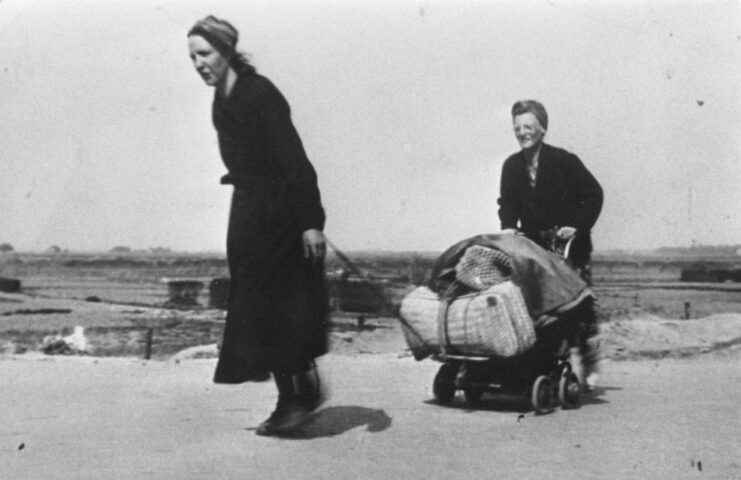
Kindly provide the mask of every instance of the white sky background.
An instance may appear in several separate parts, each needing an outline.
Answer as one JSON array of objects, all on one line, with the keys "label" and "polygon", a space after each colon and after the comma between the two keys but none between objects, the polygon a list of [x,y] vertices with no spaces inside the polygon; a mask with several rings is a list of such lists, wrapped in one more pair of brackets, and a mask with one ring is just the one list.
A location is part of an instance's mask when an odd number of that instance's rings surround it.
[{"label": "white sky background", "polygon": [[241,32],[240,48],[251,54],[254,64],[280,88],[292,106],[293,118],[317,172],[328,218],[326,233],[341,249],[440,250],[467,236],[498,231],[497,202],[501,162],[518,148],[511,128],[510,107],[517,99],[534,98],[544,102],[551,119],[546,141],[576,153],[604,186],[606,201],[593,235],[597,250],[741,243],[741,2],[569,1],[295,1],[245,2],[0,0],[0,242],[10,242],[19,250],[46,250],[51,244],[74,250],[107,250],[118,244],[139,248],[165,246],[180,250],[223,250],[231,188],[217,184],[223,170],[209,113],[213,93],[194,72],[187,56],[186,32],[194,21],[210,13],[229,19]]}]

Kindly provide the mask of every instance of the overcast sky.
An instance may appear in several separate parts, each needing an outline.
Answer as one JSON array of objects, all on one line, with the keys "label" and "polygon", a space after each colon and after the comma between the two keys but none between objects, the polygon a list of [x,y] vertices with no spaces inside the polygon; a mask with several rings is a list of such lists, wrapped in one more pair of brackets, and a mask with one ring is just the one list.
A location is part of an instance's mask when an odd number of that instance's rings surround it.
[{"label": "overcast sky", "polygon": [[605,187],[605,205],[593,235],[597,250],[741,243],[741,2],[563,1],[247,1],[0,0],[0,163],[0,242],[10,242],[19,250],[46,250],[51,244],[74,250],[107,250],[118,244],[139,248],[163,246],[179,250],[223,250],[230,189],[217,183],[224,171],[210,117],[213,91],[202,83],[188,60],[186,33],[194,21],[210,13],[229,19],[241,32],[240,48],[250,54],[256,67],[280,88],[291,104],[294,121],[317,172],[328,218],[326,234],[342,249],[440,250],[468,236],[499,231],[496,202],[502,161],[518,149],[508,112],[515,99],[534,98],[544,102],[551,120],[546,142],[575,152]]}]

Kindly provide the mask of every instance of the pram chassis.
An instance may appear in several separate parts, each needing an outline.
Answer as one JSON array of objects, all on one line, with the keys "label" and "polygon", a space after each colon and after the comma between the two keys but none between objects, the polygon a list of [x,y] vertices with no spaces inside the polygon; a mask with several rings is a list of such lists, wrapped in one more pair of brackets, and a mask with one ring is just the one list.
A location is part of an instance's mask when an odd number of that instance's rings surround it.
[{"label": "pram chassis", "polygon": [[[483,356],[462,355],[448,350],[441,344],[441,352],[432,358],[442,363],[433,381],[433,395],[439,404],[446,405],[453,401],[458,390],[462,390],[466,403],[473,406],[478,403],[484,393],[523,395],[529,399],[536,414],[551,412],[555,397],[563,409],[579,408],[580,404],[580,382],[569,361],[571,348],[575,343],[575,331],[567,325],[566,317],[560,316],[543,328],[536,329],[537,343],[529,350],[515,358],[502,358]],[[560,245],[551,242],[550,251],[567,258],[573,237]]]}]

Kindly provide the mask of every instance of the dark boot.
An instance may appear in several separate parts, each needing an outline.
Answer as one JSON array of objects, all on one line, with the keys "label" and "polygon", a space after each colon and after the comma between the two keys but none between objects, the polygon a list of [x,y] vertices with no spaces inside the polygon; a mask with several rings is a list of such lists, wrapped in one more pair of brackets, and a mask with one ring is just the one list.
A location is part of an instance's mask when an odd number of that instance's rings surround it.
[{"label": "dark boot", "polygon": [[300,373],[295,375],[295,381],[296,391],[300,400],[307,409],[312,413],[327,401],[327,397],[326,388],[322,382],[316,365],[312,362],[311,366]]},{"label": "dark boot", "polygon": [[256,434],[265,436],[277,434],[286,423],[288,418],[293,416],[292,412],[299,401],[295,391],[293,376],[285,373],[273,372],[274,379],[278,392],[278,397],[275,409],[268,418],[259,425],[256,430]]},{"label": "dark boot", "polygon": [[265,436],[286,434],[309,421],[316,410],[325,400],[315,368],[310,371],[304,371],[299,374],[282,374],[274,373],[275,380],[279,392],[278,401],[275,411],[263,422],[257,427],[256,434]]}]

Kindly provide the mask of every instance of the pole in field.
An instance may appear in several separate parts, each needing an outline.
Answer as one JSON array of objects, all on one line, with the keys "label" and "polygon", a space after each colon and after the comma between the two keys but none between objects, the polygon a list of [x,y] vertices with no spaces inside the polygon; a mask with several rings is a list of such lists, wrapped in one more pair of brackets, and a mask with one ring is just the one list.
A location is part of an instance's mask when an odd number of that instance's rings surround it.
[{"label": "pole in field", "polygon": [[153,336],[153,328],[149,327],[147,330],[146,338],[145,359],[149,360],[150,359],[151,359],[152,348]]}]

